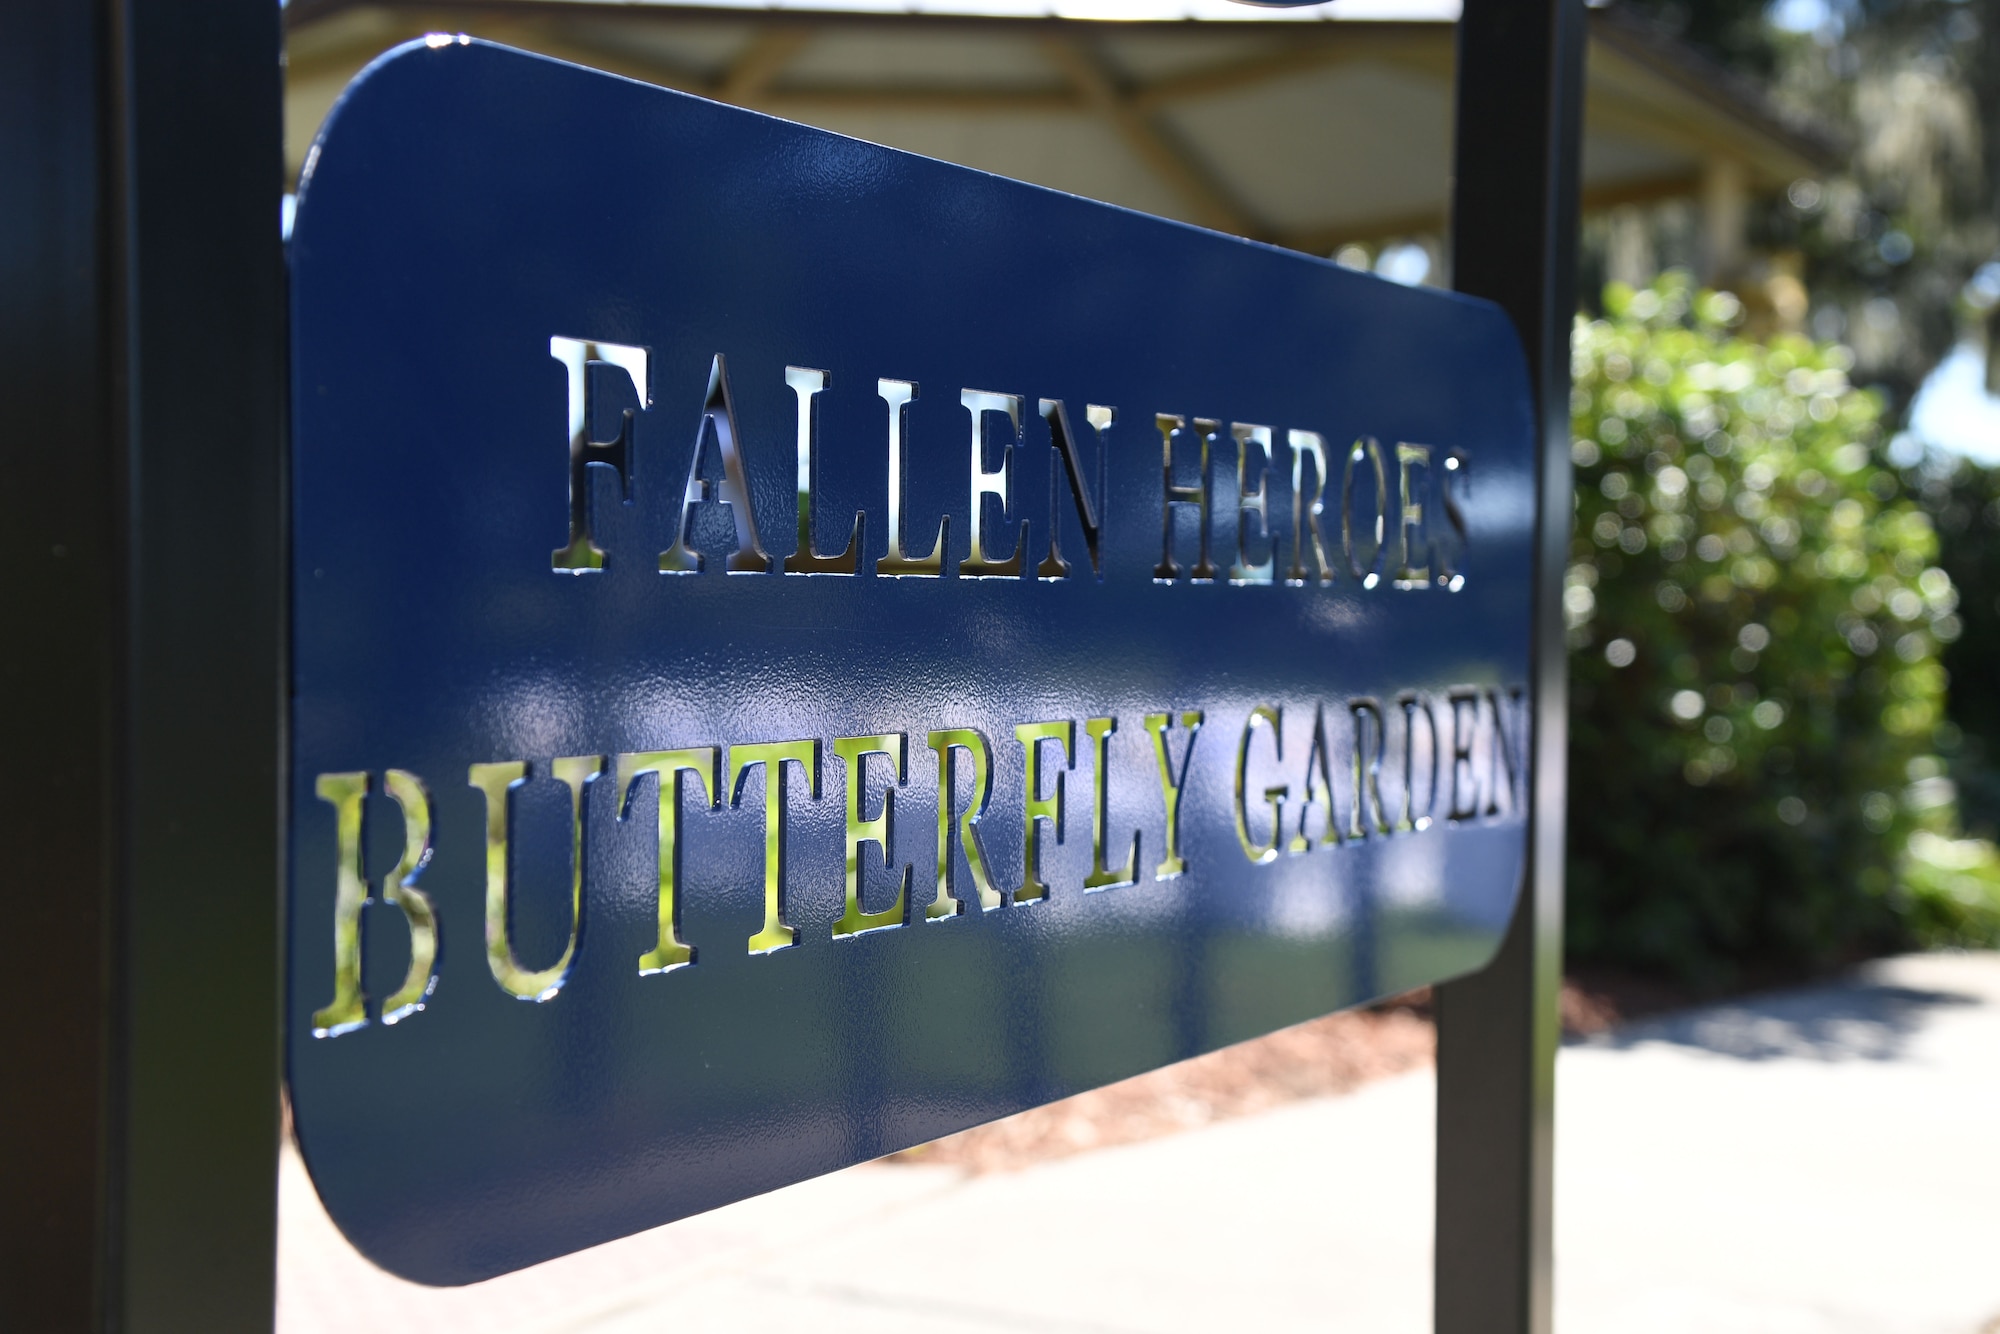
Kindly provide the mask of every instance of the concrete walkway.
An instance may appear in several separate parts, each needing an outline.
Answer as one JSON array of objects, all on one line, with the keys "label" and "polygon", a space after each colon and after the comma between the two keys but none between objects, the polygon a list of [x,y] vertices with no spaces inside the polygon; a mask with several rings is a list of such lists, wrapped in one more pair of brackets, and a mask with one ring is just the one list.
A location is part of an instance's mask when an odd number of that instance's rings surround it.
[{"label": "concrete walkway", "polygon": [[[1172,1137],[978,1178],[935,1167],[870,1164],[468,1289],[426,1290],[383,1275],[352,1252],[321,1213],[296,1158],[287,1157],[281,1191],[280,1330],[288,1334],[419,1328],[429,1334],[699,1334],[811,1329],[815,1334],[1008,1331],[1114,1334],[1240,1329],[1420,1332],[1428,1329],[1433,1081],[1428,1072]],[[1911,957],[1869,967],[1847,983],[1688,1013],[1566,1048],[1559,1067],[1557,1328],[1564,1334],[2000,1334],[2000,954]]]}]

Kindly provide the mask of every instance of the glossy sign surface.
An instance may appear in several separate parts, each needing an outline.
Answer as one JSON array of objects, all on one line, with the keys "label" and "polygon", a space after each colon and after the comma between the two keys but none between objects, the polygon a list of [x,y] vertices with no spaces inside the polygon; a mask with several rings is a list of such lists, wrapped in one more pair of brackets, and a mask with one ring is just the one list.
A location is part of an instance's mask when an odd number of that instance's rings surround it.
[{"label": "glossy sign surface", "polygon": [[288,1068],[298,1139],[331,1216],[371,1259],[421,1282],[464,1283],[644,1228],[1484,963],[1510,914],[1523,866],[1531,431],[1524,362],[1505,318],[1488,306],[476,42],[436,39],[385,57],[349,90],[310,157],[291,246],[294,313],[294,657]]}]

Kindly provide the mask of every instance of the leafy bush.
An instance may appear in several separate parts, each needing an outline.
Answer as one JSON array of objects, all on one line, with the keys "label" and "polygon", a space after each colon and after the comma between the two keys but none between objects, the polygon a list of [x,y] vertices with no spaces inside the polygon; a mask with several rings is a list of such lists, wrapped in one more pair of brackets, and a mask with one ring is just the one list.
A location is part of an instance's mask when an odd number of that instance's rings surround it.
[{"label": "leafy bush", "polygon": [[1953,583],[1938,566],[1934,526],[1884,460],[1880,401],[1848,384],[1845,349],[1784,335],[1764,345],[1731,335],[1741,307],[1728,293],[1696,292],[1677,274],[1645,290],[1607,289],[1604,320],[1578,321],[1573,343],[1576,526],[1565,597],[1572,653],[1568,937],[1572,958],[1671,973],[1699,986],[1728,986],[1744,967],[1815,968],[1904,943],[1982,940],[2000,933],[2000,865],[1989,846],[1955,839],[1954,793],[1935,752],[1947,686],[1938,646],[1957,632]]},{"label": "leafy bush", "polygon": [[1958,945],[1991,945],[1996,943],[1996,886],[2000,886],[2000,851],[1988,840],[1967,838],[1951,839],[1925,829],[1917,829],[1911,837],[1898,898],[1908,938],[1915,944],[1931,947]]}]

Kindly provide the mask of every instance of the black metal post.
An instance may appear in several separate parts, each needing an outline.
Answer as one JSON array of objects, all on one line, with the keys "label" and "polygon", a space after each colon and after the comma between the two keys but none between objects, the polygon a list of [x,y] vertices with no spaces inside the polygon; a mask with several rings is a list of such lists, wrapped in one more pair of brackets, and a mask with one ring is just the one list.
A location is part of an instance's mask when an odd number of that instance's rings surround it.
[{"label": "black metal post", "polygon": [[1488,970],[1439,989],[1435,1327],[1439,1334],[1546,1334],[1550,1327],[1553,1103],[1561,961],[1567,684],[1561,595],[1573,514],[1569,446],[1569,341],[1573,310],[1585,13],[1583,0],[1466,0],[1459,26],[1452,259],[1455,286],[1498,302],[1512,317],[1527,352],[1540,417],[1529,864],[1523,898],[1498,955]]},{"label": "black metal post", "polygon": [[249,1331],[272,1328],[280,1035],[279,930],[284,292],[278,213],[282,178],[280,12],[274,0],[16,0],[0,29],[0,592],[7,646],[0,654],[0,847],[5,853],[8,1013],[0,1039],[0,1325],[9,1331]]}]

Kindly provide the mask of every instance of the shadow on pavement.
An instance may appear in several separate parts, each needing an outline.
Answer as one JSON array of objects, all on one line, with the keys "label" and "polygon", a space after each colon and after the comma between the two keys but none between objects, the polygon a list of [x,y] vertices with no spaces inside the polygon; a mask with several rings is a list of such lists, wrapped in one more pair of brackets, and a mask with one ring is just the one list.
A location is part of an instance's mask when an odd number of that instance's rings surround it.
[{"label": "shadow on pavement", "polygon": [[1900,1059],[1913,1038],[1939,1009],[1979,1005],[1983,998],[1969,993],[1903,985],[1863,978],[1819,987],[1769,994],[1637,1022],[1580,1040],[1575,1046],[1625,1050],[1652,1043],[1678,1045],[1752,1061],[1805,1058],[1828,1061]]}]

